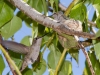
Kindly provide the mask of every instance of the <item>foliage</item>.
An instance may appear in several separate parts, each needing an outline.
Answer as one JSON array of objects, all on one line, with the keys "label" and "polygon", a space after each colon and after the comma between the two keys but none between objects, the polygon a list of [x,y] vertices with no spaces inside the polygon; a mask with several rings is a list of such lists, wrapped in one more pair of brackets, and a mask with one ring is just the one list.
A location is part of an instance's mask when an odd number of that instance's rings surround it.
[{"label": "foliage", "polygon": [[[26,14],[19,10],[8,2],[5,0],[0,0],[0,28],[1,34],[3,37],[3,38],[7,40],[7,39],[11,38],[19,31],[22,26],[22,22],[25,22],[25,25],[30,28],[31,28],[32,32],[32,38],[39,36],[41,36],[47,33],[50,33],[43,37],[40,54],[40,61],[36,62],[30,66],[33,68],[31,68],[27,67],[22,73],[24,75],[43,75],[47,68],[49,72],[49,75],[54,75],[55,70],[58,65],[58,63],[63,52],[64,48],[68,48],[68,50],[65,54],[64,59],[58,72],[58,75],[73,75],[72,64],[70,61],[66,60],[66,57],[69,53],[71,57],[71,58],[76,59],[74,60],[78,63],[79,48],[77,47],[77,43],[73,37],[71,36],[65,35],[65,39],[67,36],[67,40],[66,41],[59,39],[59,37],[56,32],[55,32],[51,29],[43,26],[37,22],[28,17]],[[96,21],[97,26],[94,26],[95,28],[100,29],[100,1],[98,0],[93,0],[95,1],[89,0],[79,0],[73,7],[70,12],[68,16],[76,20],[80,20],[84,25],[83,26],[84,30],[88,30],[87,31],[92,33],[92,25],[90,26],[87,25],[88,15],[88,11],[86,6],[89,5],[93,6],[95,8],[95,12],[97,13],[93,13],[97,15],[92,17],[92,18],[95,23]],[[47,14],[49,10],[48,8],[50,7],[54,10],[53,11],[52,13],[57,12],[62,10],[58,7],[59,0],[23,0],[33,8],[35,8],[38,12],[43,13],[46,15]],[[92,63],[93,67],[95,71],[96,75],[99,75],[100,73],[100,47],[100,39],[95,39],[91,41],[89,47],[91,47],[88,53]],[[20,68],[22,64],[22,62],[24,55],[19,54],[9,51],[9,54],[16,64],[18,68]],[[31,45],[30,40],[31,37],[27,35],[21,40],[22,45],[23,44],[29,46]],[[0,75],[1,75],[5,67],[4,60],[3,62],[3,58],[0,54]],[[85,65],[85,67],[83,73],[83,75],[90,75],[90,70],[86,60]],[[45,50],[47,50],[48,48],[50,52],[49,52],[48,56],[46,61],[43,57]],[[100,31],[99,29],[96,35],[97,38],[100,37]],[[17,11],[18,10],[17,14],[13,14]],[[61,44],[64,43],[64,45]],[[43,51],[41,50],[44,49]],[[85,24],[85,28],[84,26]],[[15,9],[16,8],[16,10]]]}]

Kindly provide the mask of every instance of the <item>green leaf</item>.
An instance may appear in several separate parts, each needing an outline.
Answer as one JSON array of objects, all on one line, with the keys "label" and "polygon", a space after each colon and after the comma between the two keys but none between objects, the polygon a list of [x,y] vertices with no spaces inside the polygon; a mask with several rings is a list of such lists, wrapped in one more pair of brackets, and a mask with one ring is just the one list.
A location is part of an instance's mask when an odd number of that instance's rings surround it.
[{"label": "green leaf", "polygon": [[34,21],[33,20],[32,29],[33,27],[32,35],[33,33],[33,38],[36,37],[37,37],[38,33],[38,23]]},{"label": "green leaf", "polygon": [[25,69],[22,73],[22,75],[33,75],[33,71],[30,69],[29,68]]},{"label": "green leaf", "polygon": [[47,12],[47,7],[48,9],[46,2],[46,0],[42,0],[44,11],[45,16]]},{"label": "green leaf", "polygon": [[43,7],[43,5],[42,0],[28,0],[28,2],[27,3],[32,7],[38,11],[41,12],[44,10]]},{"label": "green leaf", "polygon": [[65,60],[62,66],[58,75],[70,75],[72,72],[72,67],[71,62],[66,60],[66,62]]},{"label": "green leaf", "polygon": [[99,29],[100,29],[100,20],[99,16],[96,20],[96,24]]},{"label": "green leaf", "polygon": [[30,36],[25,36],[21,41],[21,43],[27,46],[30,46],[31,44],[30,40]]},{"label": "green leaf", "polygon": [[96,38],[100,36],[100,29],[96,34]]},{"label": "green leaf", "polygon": [[43,36],[45,28],[46,27],[40,24],[38,26],[38,34],[39,36]]},{"label": "green leaf", "polygon": [[61,55],[61,52],[56,48],[57,47],[53,45],[55,44],[51,44],[49,47],[50,53],[49,52],[48,57],[47,61],[48,59],[48,64],[50,67],[50,69],[55,69],[57,65]]},{"label": "green leaf", "polygon": [[56,7],[56,11],[58,11],[58,4],[59,0],[54,0],[55,2]]},{"label": "green leaf", "polygon": [[100,63],[100,41],[99,43],[95,43],[94,46],[95,53],[97,57],[99,60]]},{"label": "green leaf", "polygon": [[87,13],[86,7],[82,2],[78,4],[73,7],[70,13],[70,17],[75,19],[78,20],[82,21],[83,22],[86,17],[86,11]]},{"label": "green leaf", "polygon": [[2,73],[5,67],[4,61],[1,55],[0,56],[0,75],[2,75]]},{"label": "green leaf", "polygon": [[97,3],[93,5],[96,10],[96,14],[100,14],[100,2]]},{"label": "green leaf", "polygon": [[70,55],[75,59],[78,64],[78,57],[79,59],[78,55],[79,57],[79,53],[78,49],[76,49],[74,48],[73,50],[73,48],[69,50]]},{"label": "green leaf", "polygon": [[83,75],[91,75],[89,74],[88,73],[88,72],[86,68],[84,68]]},{"label": "green leaf", "polygon": [[[58,35],[59,41],[63,47],[68,49],[71,48],[76,47],[77,46],[77,42],[73,36],[65,35],[64,33],[64,37],[59,35],[59,37]],[[62,35],[63,35],[63,34],[62,33]],[[62,42],[62,40],[63,40],[63,41]]]},{"label": "green leaf", "polygon": [[[35,73],[32,75],[43,75],[44,71],[45,73],[46,67],[46,63],[44,59],[41,60],[43,61],[39,62],[39,66],[37,66],[37,67],[33,73]],[[33,67],[34,69],[34,66]]]},{"label": "green leaf", "polygon": [[9,8],[11,7],[2,1],[0,1],[0,27],[1,27],[10,20],[11,20],[11,19],[13,16],[13,12],[14,12],[12,8]]},{"label": "green leaf", "polygon": [[14,16],[11,21],[4,25],[1,29],[1,33],[4,38],[7,39],[14,35],[21,27],[22,26],[22,22],[21,19],[16,16]]}]

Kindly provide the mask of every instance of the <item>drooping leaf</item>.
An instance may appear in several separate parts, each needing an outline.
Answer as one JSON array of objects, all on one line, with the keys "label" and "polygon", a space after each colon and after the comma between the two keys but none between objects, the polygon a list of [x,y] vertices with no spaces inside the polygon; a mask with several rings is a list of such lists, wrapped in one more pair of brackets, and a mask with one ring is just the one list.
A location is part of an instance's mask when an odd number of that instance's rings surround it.
[{"label": "drooping leaf", "polygon": [[48,66],[49,65],[51,69],[55,69],[60,58],[61,54],[61,52],[53,45],[55,44],[52,44],[49,46],[50,52],[48,55],[48,60],[47,58],[48,62]]},{"label": "drooping leaf", "polygon": [[70,17],[75,19],[78,20],[82,21],[83,22],[86,17],[86,10],[87,12],[86,7],[81,1],[80,3],[75,5],[72,9],[70,13]]},{"label": "drooping leaf", "polygon": [[1,55],[0,56],[0,75],[2,75],[2,73],[5,67],[4,61]]},{"label": "drooping leaf", "polygon": [[78,63],[79,53],[78,49],[72,48],[69,50],[70,55],[76,60],[77,64]]},{"label": "drooping leaf", "polygon": [[4,25],[1,29],[1,33],[4,38],[7,39],[14,35],[21,27],[22,26],[22,22],[21,19],[16,16],[14,16],[11,21]]},{"label": "drooping leaf", "polygon": [[63,61],[65,62],[63,63],[58,75],[71,75],[72,71],[72,67],[71,62],[66,60],[67,61]]},{"label": "drooping leaf", "polygon": [[0,27],[1,27],[10,20],[11,20],[11,19],[13,16],[13,12],[14,12],[12,8],[4,2],[2,1],[0,1]]}]

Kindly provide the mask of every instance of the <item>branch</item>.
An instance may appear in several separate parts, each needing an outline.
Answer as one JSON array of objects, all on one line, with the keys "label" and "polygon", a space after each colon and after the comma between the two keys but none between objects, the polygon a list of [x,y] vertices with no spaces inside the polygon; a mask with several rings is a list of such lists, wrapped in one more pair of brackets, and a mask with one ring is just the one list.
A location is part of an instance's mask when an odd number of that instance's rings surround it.
[{"label": "branch", "polygon": [[4,48],[0,45],[0,49],[1,49],[5,57],[8,61],[11,65],[12,64],[14,68],[18,75],[22,75],[19,70],[17,66],[15,64],[11,59],[10,57]]},{"label": "branch", "polygon": [[47,27],[51,28],[59,34],[60,33],[62,33],[70,35],[75,35],[80,36],[85,38],[94,39],[95,39],[95,34],[92,34],[84,32],[80,32],[71,30],[65,27],[66,26],[62,24],[57,22],[57,21],[43,15],[37,11],[33,8],[31,7],[23,1],[21,0],[8,0],[8,1],[18,8],[33,20],[34,20],[43,25]]},{"label": "branch", "polygon": [[95,71],[94,70],[91,62],[87,52],[86,52],[84,47],[80,41],[79,40],[77,36],[75,36],[75,38],[78,42],[79,47],[81,48],[85,56],[89,67],[92,75],[95,75]]}]

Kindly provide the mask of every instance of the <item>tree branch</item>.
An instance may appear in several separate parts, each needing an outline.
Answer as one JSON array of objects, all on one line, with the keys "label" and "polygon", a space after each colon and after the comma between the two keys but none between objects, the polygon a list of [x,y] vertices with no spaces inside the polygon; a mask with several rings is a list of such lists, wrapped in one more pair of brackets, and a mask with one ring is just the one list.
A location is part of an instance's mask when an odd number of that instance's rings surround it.
[{"label": "tree branch", "polygon": [[7,52],[6,51],[1,45],[0,43],[0,48],[2,51],[5,57],[8,61],[9,63],[13,65],[14,68],[18,75],[22,75],[19,70],[17,66],[15,64],[11,59]]},{"label": "tree branch", "polygon": [[77,41],[79,46],[82,50],[85,56],[89,67],[92,75],[95,75],[95,71],[94,70],[90,59],[87,52],[85,50],[84,46],[82,44],[79,40],[77,36],[74,36]]},{"label": "tree branch", "polygon": [[51,28],[59,34],[60,33],[62,33],[70,35],[75,35],[80,36],[85,38],[94,39],[95,39],[95,34],[92,34],[84,32],[80,32],[71,30],[65,27],[66,26],[62,24],[57,22],[57,21],[43,15],[37,11],[33,8],[31,7],[23,1],[21,0],[8,0],[8,1],[18,8],[28,16],[32,19],[45,26]]}]

